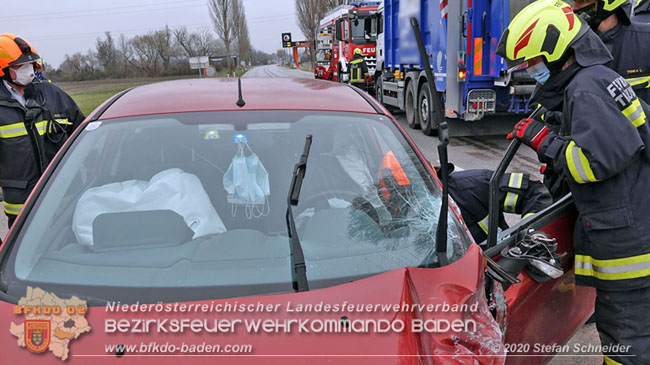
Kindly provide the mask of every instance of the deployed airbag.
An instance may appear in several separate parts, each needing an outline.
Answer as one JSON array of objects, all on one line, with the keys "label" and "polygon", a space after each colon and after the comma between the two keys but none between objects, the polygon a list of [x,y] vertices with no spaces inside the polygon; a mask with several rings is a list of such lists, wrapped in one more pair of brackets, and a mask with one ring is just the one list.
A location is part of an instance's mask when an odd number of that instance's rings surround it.
[{"label": "deployed airbag", "polygon": [[222,233],[227,230],[213,206],[198,177],[177,168],[172,168],[158,173],[152,177],[150,181],[131,180],[109,184],[89,189],[82,194],[77,204],[73,218],[73,231],[80,244],[93,246],[93,236],[92,225],[97,216],[104,213],[156,210],[171,210],[177,213],[182,217],[189,228],[194,232],[193,239],[208,235]]}]

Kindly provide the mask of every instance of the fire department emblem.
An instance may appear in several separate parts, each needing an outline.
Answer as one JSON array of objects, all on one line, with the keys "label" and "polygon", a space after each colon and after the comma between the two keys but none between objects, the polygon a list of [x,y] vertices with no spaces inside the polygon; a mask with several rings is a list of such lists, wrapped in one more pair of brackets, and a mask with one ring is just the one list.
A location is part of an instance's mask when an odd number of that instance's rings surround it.
[{"label": "fire department emblem", "polygon": [[24,323],[25,345],[30,351],[38,353],[45,351],[50,346],[51,320],[26,320]]}]

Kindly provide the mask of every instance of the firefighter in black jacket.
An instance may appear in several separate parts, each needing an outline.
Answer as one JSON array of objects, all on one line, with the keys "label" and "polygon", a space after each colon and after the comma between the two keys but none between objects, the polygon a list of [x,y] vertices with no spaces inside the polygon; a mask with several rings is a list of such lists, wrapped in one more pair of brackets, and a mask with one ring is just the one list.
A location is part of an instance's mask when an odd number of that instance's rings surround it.
[{"label": "firefighter in black jacket", "polygon": [[358,48],[354,50],[354,54],[353,58],[349,61],[350,67],[350,82],[351,84],[360,88],[366,91],[367,85],[367,80],[369,73],[367,65],[362,55],[362,50]]},{"label": "firefighter in black jacket", "polygon": [[[487,238],[488,229],[489,197],[489,181],[494,171],[484,169],[477,169],[454,172],[448,176],[449,193],[460,209],[464,221],[477,244],[483,243]],[[508,228],[503,212],[508,213],[521,214],[522,220],[538,212],[552,204],[552,198],[545,186],[539,181],[530,180],[530,175],[522,173],[506,173],[499,184],[499,228],[504,229]]]},{"label": "firefighter in black jacket", "polygon": [[595,306],[597,328],[603,345],[623,345],[627,352],[604,351],[605,361],[612,364],[650,364],[650,320],[648,314],[650,307],[650,184],[650,127],[639,100],[624,78],[605,66],[612,58],[605,45],[572,11],[569,5],[560,1],[537,1],[523,9],[511,22],[501,39],[497,51],[511,68],[526,62],[527,71],[541,84],[532,97],[550,111],[562,111],[562,123],[558,133],[552,132],[541,122],[529,119],[520,121],[510,135],[537,150],[539,160],[566,177],[579,213],[574,232],[575,272],[577,284],[596,287],[597,295]]},{"label": "firefighter in black jacket", "polygon": [[574,12],[584,18],[605,44],[614,58],[606,65],[624,77],[633,88],[639,98],[650,104],[650,24],[640,23],[631,21],[633,6],[630,0],[576,0],[573,6]]},{"label": "firefighter in black jacket", "polygon": [[634,15],[632,19],[633,21],[643,23],[650,23],[650,0],[638,0],[635,7],[634,11]]},{"label": "firefighter in black jacket", "polygon": [[75,103],[67,94],[52,83],[35,81],[34,64],[40,57],[27,41],[12,34],[0,34],[0,77],[2,81],[0,87],[0,183],[4,196],[4,209],[10,228],[31,191],[47,166],[66,139],[83,120],[84,116]]}]

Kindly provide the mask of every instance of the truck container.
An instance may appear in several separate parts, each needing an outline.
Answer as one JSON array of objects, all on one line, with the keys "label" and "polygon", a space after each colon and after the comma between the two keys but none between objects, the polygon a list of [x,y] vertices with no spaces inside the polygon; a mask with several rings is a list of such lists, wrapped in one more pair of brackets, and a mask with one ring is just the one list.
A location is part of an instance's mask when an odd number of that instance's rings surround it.
[{"label": "truck container", "polygon": [[436,88],[445,108],[444,115],[449,121],[472,125],[474,131],[489,132],[493,123],[504,116],[513,116],[512,120],[530,111],[528,103],[536,82],[523,70],[507,70],[503,59],[496,55],[496,49],[501,35],[508,25],[511,18],[533,0],[384,0],[378,8],[377,67],[373,78],[376,98],[387,106],[404,111],[408,125],[413,128],[421,128],[424,134],[430,135],[434,133],[439,122],[437,113],[429,113],[433,103],[409,18],[417,17],[434,77]]}]

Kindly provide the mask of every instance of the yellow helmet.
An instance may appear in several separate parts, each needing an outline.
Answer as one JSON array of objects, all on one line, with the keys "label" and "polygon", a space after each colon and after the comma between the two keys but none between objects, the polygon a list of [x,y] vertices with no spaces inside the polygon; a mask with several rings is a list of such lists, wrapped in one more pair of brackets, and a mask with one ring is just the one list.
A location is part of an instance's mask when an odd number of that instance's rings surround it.
[{"label": "yellow helmet", "polygon": [[527,6],[516,15],[503,34],[497,48],[497,54],[505,59],[508,68],[512,68],[538,56],[543,56],[548,64],[560,60],[570,46],[577,37],[582,27],[580,19],[574,14],[570,5],[562,1],[556,0],[538,0]]},{"label": "yellow helmet", "polygon": [[361,49],[360,48],[356,48],[354,51],[354,54],[362,55],[363,54]]},{"label": "yellow helmet", "polygon": [[592,3],[579,9],[573,11],[584,19],[588,23],[591,28],[597,28],[603,20],[614,14],[618,14],[620,20],[629,25],[632,14],[632,0],[597,0]]}]

